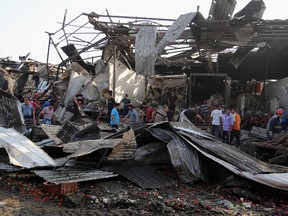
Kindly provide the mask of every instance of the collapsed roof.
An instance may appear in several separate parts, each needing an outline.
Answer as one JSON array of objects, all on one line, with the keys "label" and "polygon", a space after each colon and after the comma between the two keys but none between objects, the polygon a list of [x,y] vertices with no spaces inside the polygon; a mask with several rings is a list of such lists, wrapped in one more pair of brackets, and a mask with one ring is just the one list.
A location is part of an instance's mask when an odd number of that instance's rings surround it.
[{"label": "collapsed roof", "polygon": [[[64,63],[71,61],[76,61],[89,71],[93,70],[92,65],[86,65],[85,60],[101,58],[105,61],[116,58],[138,73],[146,75],[163,74],[177,74],[196,72],[226,73],[234,79],[276,79],[284,77],[288,65],[286,59],[288,40],[288,20],[263,20],[262,17],[266,7],[262,0],[253,0],[239,12],[232,16],[236,5],[236,0],[214,0],[212,2],[208,18],[204,18],[199,11],[180,15],[177,20],[171,19],[109,15],[100,15],[93,12],[81,14],[70,22],[62,24],[62,28],[54,33],[49,33],[51,45],[53,44]],[[65,59],[61,56],[59,46],[70,57]],[[56,36],[60,39],[55,41]]]}]

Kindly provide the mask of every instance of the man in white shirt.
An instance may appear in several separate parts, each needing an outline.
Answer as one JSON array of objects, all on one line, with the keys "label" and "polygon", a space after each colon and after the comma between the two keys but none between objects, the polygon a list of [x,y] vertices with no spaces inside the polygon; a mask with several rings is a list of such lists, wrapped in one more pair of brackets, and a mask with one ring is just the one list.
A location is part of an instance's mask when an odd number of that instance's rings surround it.
[{"label": "man in white shirt", "polygon": [[210,117],[211,133],[212,135],[217,137],[220,138],[221,138],[221,134],[220,133],[221,129],[222,115],[222,110],[220,109],[220,105],[216,105],[214,110],[211,113]]}]

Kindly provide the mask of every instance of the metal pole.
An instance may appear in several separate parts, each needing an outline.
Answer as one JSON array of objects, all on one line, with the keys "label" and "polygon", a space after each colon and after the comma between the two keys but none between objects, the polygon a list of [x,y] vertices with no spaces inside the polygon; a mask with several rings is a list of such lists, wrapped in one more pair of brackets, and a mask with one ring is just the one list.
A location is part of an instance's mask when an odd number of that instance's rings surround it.
[{"label": "metal pole", "polygon": [[113,92],[115,98],[116,93],[115,95],[116,83],[116,46],[114,46],[113,51]]},{"label": "metal pole", "polygon": [[47,56],[46,63],[47,77],[47,84],[49,85],[50,76],[49,63],[50,48],[50,39],[51,41],[50,36],[49,34],[48,47]]}]

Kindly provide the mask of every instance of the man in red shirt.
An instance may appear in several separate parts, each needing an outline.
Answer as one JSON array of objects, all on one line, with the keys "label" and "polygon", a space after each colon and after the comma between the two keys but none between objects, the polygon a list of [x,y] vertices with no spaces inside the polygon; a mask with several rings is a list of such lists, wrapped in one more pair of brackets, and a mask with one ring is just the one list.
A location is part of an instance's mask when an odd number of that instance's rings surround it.
[{"label": "man in red shirt", "polygon": [[144,115],[142,115],[146,118],[143,119],[144,123],[151,123],[153,121],[152,114],[155,110],[151,105],[150,103],[147,103],[147,107],[144,111]]}]

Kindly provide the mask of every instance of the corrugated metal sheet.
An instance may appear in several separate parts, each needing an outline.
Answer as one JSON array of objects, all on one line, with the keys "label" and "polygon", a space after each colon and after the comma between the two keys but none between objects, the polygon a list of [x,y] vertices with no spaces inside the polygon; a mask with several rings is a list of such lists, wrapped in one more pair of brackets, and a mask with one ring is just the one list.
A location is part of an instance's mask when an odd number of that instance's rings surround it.
[{"label": "corrugated metal sheet", "polygon": [[109,178],[118,176],[118,174],[115,174],[111,172],[100,170],[84,170],[64,169],[59,169],[57,170],[37,170],[33,171],[35,174],[41,177],[47,181],[51,183],[59,184],[62,183],[69,183],[87,181]]},{"label": "corrugated metal sheet", "polygon": [[132,129],[129,130],[129,131],[123,134],[123,137],[122,142],[115,146],[112,151],[110,155],[109,153],[108,160],[129,160],[134,159],[134,154],[136,150],[137,145],[136,142],[135,135]]},{"label": "corrugated metal sheet", "polygon": [[122,142],[122,139],[107,139],[103,140],[86,140],[68,143],[63,145],[63,151],[66,153],[74,153],[79,152],[76,154],[81,154],[80,152],[84,153],[82,154],[87,154],[86,152],[90,153],[91,151],[95,151],[102,148],[113,148]]},{"label": "corrugated metal sheet", "polygon": [[[210,8],[208,20],[217,20],[221,21],[230,20],[235,8],[236,4],[236,0],[215,0],[214,2],[213,0]],[[213,31],[215,32],[211,32],[203,33],[201,39],[204,40],[211,40],[216,41],[214,40],[220,41],[224,33],[223,31]],[[208,22],[208,27],[210,28],[215,27],[215,28],[223,26],[225,26],[228,24],[225,22],[213,22],[212,24]]]},{"label": "corrugated metal sheet", "polygon": [[151,27],[141,27],[139,31],[136,36],[135,43],[135,71],[140,74],[152,76],[154,75],[155,63],[155,49],[156,37],[157,29],[158,28],[154,27],[149,26]]},{"label": "corrugated metal sheet", "polygon": [[171,186],[175,183],[174,182],[173,180],[163,175],[152,167],[145,165],[135,161],[131,161],[133,162],[128,162],[115,165],[102,168],[105,170],[111,171],[119,174],[143,188],[161,188]]},{"label": "corrugated metal sheet", "polygon": [[66,107],[64,107],[58,106],[54,113],[57,120],[59,122],[62,124],[64,124],[71,119],[74,115],[75,114],[66,110]]},{"label": "corrugated metal sheet", "polygon": [[57,135],[57,137],[58,137],[65,143],[67,143],[73,140],[75,134],[80,131],[76,125],[69,121],[67,121]]},{"label": "corrugated metal sheet", "polygon": [[[79,119],[81,123],[79,124],[75,122],[67,121],[57,135],[64,143],[67,143],[73,141],[73,140],[82,138],[89,134],[92,135],[90,134],[96,135],[100,133],[100,130],[98,126],[97,127],[97,123],[88,118],[83,118],[79,118]],[[85,121],[87,119],[86,123]]]},{"label": "corrugated metal sheet", "polygon": [[[117,146],[119,146],[116,150],[111,156],[110,160],[116,160],[133,159],[136,146],[135,136],[133,131],[132,129],[127,132],[123,134],[123,138],[121,139],[115,139],[93,140],[84,140],[76,142],[68,143],[63,145],[63,151],[67,153],[72,153],[73,151],[73,154],[69,155],[64,158],[55,159],[56,163],[60,166],[64,165],[68,160],[89,154],[100,149],[113,149]],[[99,158],[95,158],[95,161],[99,160]],[[106,157],[105,153],[102,157]]]},{"label": "corrugated metal sheet", "polygon": [[4,91],[0,90],[0,126],[7,128],[14,128],[22,134],[25,130],[24,118],[21,109],[19,100],[10,94]]},{"label": "corrugated metal sheet", "polygon": [[[189,144],[203,155],[208,158],[229,170],[237,175],[257,182],[271,187],[288,191],[288,167],[277,166],[260,161],[255,158],[250,158],[250,160],[246,162],[246,154],[242,152],[238,152],[233,154],[226,154],[226,158],[221,158],[221,154],[218,152],[213,152],[213,154],[208,153],[207,150],[208,149],[213,151],[213,147],[211,150],[208,146],[206,150],[206,145],[204,145],[200,148],[192,142],[183,137]],[[257,169],[251,172],[246,171],[245,167],[246,163],[248,166],[247,170],[251,170],[255,165]],[[236,159],[233,164],[227,162],[228,158],[230,160]],[[223,143],[218,145],[220,149],[225,144]],[[247,164],[252,161],[253,164],[251,165]],[[237,148],[230,147],[237,151]],[[200,143],[205,140],[199,140]],[[230,153],[233,151],[228,151]],[[256,173],[258,172],[263,172],[261,173]],[[238,164],[235,162],[238,161]]]},{"label": "corrugated metal sheet", "polygon": [[217,155],[217,157],[221,158],[221,159],[226,161],[233,165],[238,167],[238,169],[243,171],[244,172],[248,172],[253,174],[268,173],[272,173],[287,172],[288,168],[281,167],[266,163],[255,158],[250,155],[249,155],[235,147],[222,142],[217,141],[205,140],[201,140],[189,135],[189,140],[190,138],[192,142],[196,143],[203,148],[210,151],[212,153]]},{"label": "corrugated metal sheet", "polygon": [[70,77],[68,87],[65,93],[65,96],[63,104],[66,106],[71,102],[73,101],[73,99],[75,96],[79,91],[84,84],[86,80],[85,76],[83,76],[83,74],[77,72],[72,70],[70,74]]},{"label": "corrugated metal sheet", "polygon": [[59,137],[58,139],[57,135],[60,131],[62,129],[62,125],[51,125],[41,124],[41,127],[42,129],[50,139],[54,141],[57,145],[63,143],[63,142]]},{"label": "corrugated metal sheet", "polygon": [[202,173],[201,166],[200,167],[201,160],[199,160],[199,154],[196,150],[189,148],[189,146],[183,142],[183,140],[178,139],[174,139],[169,142],[167,146],[169,153],[171,157],[171,161],[175,169],[180,180],[185,183],[191,182],[194,180],[201,178]]},{"label": "corrugated metal sheet", "polygon": [[19,171],[23,169],[9,164],[0,162],[0,169],[1,171],[10,172]]},{"label": "corrugated metal sheet", "polygon": [[196,13],[190,12],[192,13],[183,14],[178,17],[178,18],[169,29],[159,43],[157,44],[156,49],[156,53],[161,54],[169,43],[173,42],[178,39],[178,38],[183,32],[188,25],[193,19],[197,14],[197,11]]},{"label": "corrugated metal sheet", "polygon": [[47,166],[51,167],[56,165],[53,159],[40,148],[27,138],[13,129],[8,129],[0,127],[0,141],[1,145],[5,148],[9,156],[10,163],[18,166],[26,168],[43,167]]},{"label": "corrugated metal sheet", "polygon": [[[199,163],[201,172],[199,175],[205,181],[207,176],[215,174],[215,170],[210,168],[209,164],[213,163],[213,167],[218,167],[225,168],[225,171],[229,171],[240,176],[274,188],[280,189],[288,191],[288,167],[286,167],[270,164],[264,162],[252,157],[236,148],[227,144],[207,138],[204,132],[202,137],[198,130],[194,132],[192,128],[189,132],[180,130],[178,133],[172,129],[170,123],[164,122],[152,127],[159,127],[155,130],[148,131],[159,139],[161,139],[161,129],[163,132],[165,141],[167,141],[169,137],[173,137],[171,133],[176,133],[175,136],[183,140],[190,145],[192,150],[197,152],[199,158],[197,163]],[[209,159],[210,163],[205,163],[206,159]],[[172,145],[178,145],[177,141]],[[166,133],[168,129],[170,133]],[[197,160],[196,156],[194,160]]]}]

